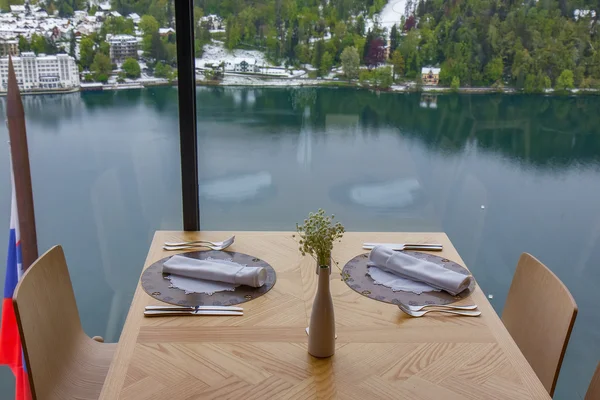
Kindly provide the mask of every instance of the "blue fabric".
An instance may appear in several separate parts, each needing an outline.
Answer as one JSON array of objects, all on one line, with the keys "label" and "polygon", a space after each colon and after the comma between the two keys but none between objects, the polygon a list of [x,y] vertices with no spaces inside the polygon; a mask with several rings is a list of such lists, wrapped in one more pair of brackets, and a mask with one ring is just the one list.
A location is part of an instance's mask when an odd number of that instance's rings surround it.
[{"label": "blue fabric", "polygon": [[17,248],[16,240],[16,236],[15,229],[10,229],[8,249],[4,290],[4,297],[11,300],[18,281],[18,262],[20,258],[20,248],[21,247]]}]

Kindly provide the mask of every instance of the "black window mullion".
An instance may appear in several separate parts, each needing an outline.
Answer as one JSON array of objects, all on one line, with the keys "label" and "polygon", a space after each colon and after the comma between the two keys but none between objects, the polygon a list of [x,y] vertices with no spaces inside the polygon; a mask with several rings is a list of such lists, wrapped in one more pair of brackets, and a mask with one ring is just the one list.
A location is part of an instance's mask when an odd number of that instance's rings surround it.
[{"label": "black window mullion", "polygon": [[195,68],[193,0],[175,0],[175,11],[177,46],[179,116],[181,167],[183,214],[183,226],[185,231],[196,231],[200,229],[198,181],[198,161],[197,138]]}]

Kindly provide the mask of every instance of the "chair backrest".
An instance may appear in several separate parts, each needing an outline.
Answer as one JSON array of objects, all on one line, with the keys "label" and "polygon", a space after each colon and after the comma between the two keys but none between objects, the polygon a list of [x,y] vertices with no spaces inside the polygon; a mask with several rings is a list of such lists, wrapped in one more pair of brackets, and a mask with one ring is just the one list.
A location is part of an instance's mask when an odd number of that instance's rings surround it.
[{"label": "chair backrest", "polygon": [[514,275],[502,316],[503,323],[551,396],[552,397],[566,349],[577,313],[577,306],[569,291],[554,273],[534,257],[524,252],[520,258]]},{"label": "chair backrest", "polygon": [[49,250],[29,267],[19,282],[14,293],[13,300],[25,357],[33,399],[43,399],[52,398],[58,384],[66,379],[64,375],[67,368],[74,368],[69,364],[82,337],[87,337],[82,328],[62,246],[55,246]]},{"label": "chair backrest", "polygon": [[600,362],[597,367],[593,376],[587,392],[585,398],[585,400],[600,400]]}]

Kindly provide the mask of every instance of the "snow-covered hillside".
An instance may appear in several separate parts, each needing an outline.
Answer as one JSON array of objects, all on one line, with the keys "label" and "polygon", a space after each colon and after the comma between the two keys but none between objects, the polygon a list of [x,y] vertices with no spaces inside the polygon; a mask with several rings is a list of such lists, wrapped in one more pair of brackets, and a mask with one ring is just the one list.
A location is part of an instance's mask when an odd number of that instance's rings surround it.
[{"label": "snow-covered hillside", "polygon": [[212,44],[208,44],[204,46],[204,52],[201,58],[196,58],[196,68],[203,68],[207,64],[218,64],[223,61],[233,63],[237,59],[256,60],[257,65],[269,65],[263,53],[256,50],[247,50],[237,49],[230,51],[223,47],[222,43],[216,42]]},{"label": "snow-covered hillside", "polygon": [[390,29],[395,24],[400,24],[400,19],[405,13],[405,11],[407,0],[389,0],[385,7],[383,9],[380,14],[380,22],[382,27]]}]

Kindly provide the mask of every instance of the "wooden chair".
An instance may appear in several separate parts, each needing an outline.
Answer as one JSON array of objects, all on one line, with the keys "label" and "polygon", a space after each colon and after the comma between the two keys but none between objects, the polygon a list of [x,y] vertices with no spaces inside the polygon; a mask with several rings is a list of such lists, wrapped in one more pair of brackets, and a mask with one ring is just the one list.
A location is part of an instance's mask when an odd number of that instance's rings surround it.
[{"label": "wooden chair", "polygon": [[39,400],[98,399],[117,344],[104,344],[101,337],[89,338],[82,329],[73,290],[62,247],[56,245],[35,261],[25,273],[15,289],[13,300],[27,367],[32,397]]},{"label": "wooden chair", "polygon": [[569,291],[556,275],[538,260],[529,254],[523,253],[520,258],[514,275],[502,316],[503,323],[551,396],[553,395],[561,366],[577,313],[578,309],[574,300]]},{"label": "wooden chair", "polygon": [[587,392],[584,400],[600,400],[600,362],[597,367],[593,376]]}]

